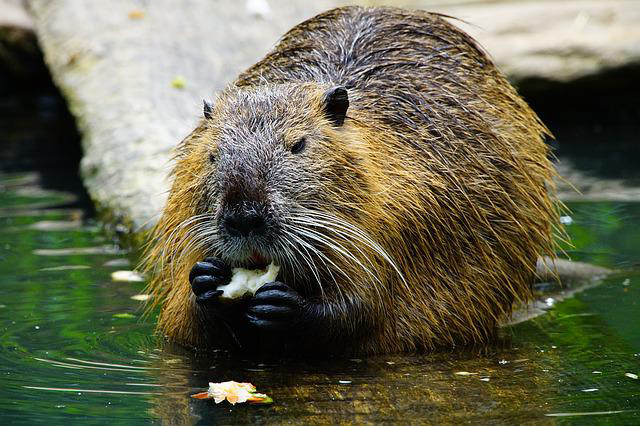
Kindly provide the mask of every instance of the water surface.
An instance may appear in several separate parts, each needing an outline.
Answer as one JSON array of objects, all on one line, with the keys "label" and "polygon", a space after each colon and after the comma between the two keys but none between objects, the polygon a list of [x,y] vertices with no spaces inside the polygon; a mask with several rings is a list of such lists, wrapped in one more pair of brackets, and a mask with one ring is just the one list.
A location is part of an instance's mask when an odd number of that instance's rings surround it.
[{"label": "water surface", "polygon": [[[204,357],[166,344],[154,334],[154,317],[141,318],[140,302],[131,298],[144,291],[144,282],[112,282],[111,272],[133,268],[127,256],[81,209],[68,207],[75,195],[41,189],[34,174],[5,174],[0,176],[0,370],[0,422],[62,424],[71,420],[87,424],[138,424],[145,421],[176,423],[249,423],[406,421],[415,422],[543,423],[556,422],[631,424],[640,422],[640,381],[624,375],[640,373],[640,275],[635,268],[640,252],[640,203],[594,203],[572,204],[572,223],[568,228],[576,246],[569,253],[574,259],[622,269],[600,284],[562,302],[548,301],[552,305],[548,314],[504,330],[502,341],[486,347],[423,355],[384,356],[362,359],[264,364],[254,361],[235,360],[223,353]],[[194,400],[188,395],[205,389],[209,381],[249,381],[274,398],[272,406],[231,405]]]}]

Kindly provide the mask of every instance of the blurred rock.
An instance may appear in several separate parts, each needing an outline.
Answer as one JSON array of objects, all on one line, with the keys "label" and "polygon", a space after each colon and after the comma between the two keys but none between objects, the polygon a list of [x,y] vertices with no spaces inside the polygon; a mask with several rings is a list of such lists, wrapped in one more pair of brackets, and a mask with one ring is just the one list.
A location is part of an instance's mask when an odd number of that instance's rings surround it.
[{"label": "blurred rock", "polygon": [[30,15],[27,11],[22,0],[0,0],[0,28],[11,27],[16,28],[20,28],[28,30],[33,30],[33,21]]},{"label": "blurred rock", "polygon": [[[167,0],[90,2],[83,0],[32,0],[29,4],[34,15],[39,39],[55,81],[64,94],[83,134],[84,158],[82,162],[82,173],[88,190],[98,207],[112,221],[125,222],[135,231],[152,224],[163,206],[167,191],[171,149],[192,129],[200,116],[203,98],[210,99],[242,70],[262,57],[285,31],[302,20],[336,5],[338,1],[290,2],[284,0],[217,2],[202,0],[179,2]],[[567,81],[616,67],[638,64],[640,59],[640,8],[635,0],[567,1],[459,1],[395,1],[394,5],[436,10],[460,18],[474,25],[453,20],[481,42],[507,74],[519,85],[534,81]],[[378,1],[361,1],[360,4],[377,5]]]},{"label": "blurred rock", "polygon": [[[606,70],[635,64],[640,67],[640,3],[636,0],[567,0],[477,1],[439,1],[432,8],[467,22],[458,25],[478,40],[515,84],[525,83],[529,80],[547,80],[564,82],[600,73]],[[420,6],[428,5],[429,1],[414,1],[405,3]]]},{"label": "blurred rock", "polygon": [[625,202],[632,202],[640,200],[640,186],[631,184],[629,180],[596,176],[590,173],[581,170],[573,165],[569,159],[562,159],[557,165],[558,171],[563,178],[557,181],[559,197],[565,202],[580,201],[591,201],[600,202],[604,201]]},{"label": "blurred rock", "polygon": [[84,157],[81,166],[84,181],[98,209],[111,220],[127,222],[136,231],[153,223],[165,201],[171,150],[195,125],[202,112],[202,99],[210,99],[242,70],[264,55],[281,35],[294,24],[332,6],[332,2],[324,1],[293,5],[286,1],[269,1],[269,11],[247,8],[244,1],[229,2],[193,1],[181,4],[171,0],[88,2],[81,0],[37,0],[30,3],[35,18],[39,39],[54,80],[65,96],[83,136]]}]

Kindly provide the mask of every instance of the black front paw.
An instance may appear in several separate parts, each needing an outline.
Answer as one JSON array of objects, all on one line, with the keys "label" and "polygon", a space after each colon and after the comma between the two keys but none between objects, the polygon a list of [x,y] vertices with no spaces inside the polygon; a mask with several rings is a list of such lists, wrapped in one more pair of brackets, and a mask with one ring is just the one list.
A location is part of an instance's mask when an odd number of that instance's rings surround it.
[{"label": "black front paw", "polygon": [[272,282],[264,285],[258,289],[253,297],[249,302],[249,306],[246,315],[249,324],[262,330],[267,331],[285,331],[293,329],[300,325],[300,320],[305,309],[306,303],[304,299],[293,289],[281,282]]},{"label": "black front paw", "polygon": [[231,268],[219,259],[211,258],[207,258],[202,261],[195,264],[190,273],[189,278],[192,290],[196,297],[196,302],[202,305],[210,305],[219,301],[219,296],[224,292],[221,290],[217,290],[217,286],[225,285],[229,283],[232,273]]}]

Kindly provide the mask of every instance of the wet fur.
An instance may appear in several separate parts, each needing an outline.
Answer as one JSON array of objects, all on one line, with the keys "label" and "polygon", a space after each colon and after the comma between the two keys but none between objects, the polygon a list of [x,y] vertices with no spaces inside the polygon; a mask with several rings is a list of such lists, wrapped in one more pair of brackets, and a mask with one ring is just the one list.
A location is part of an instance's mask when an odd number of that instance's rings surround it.
[{"label": "wet fur", "polygon": [[[324,302],[334,320],[332,333],[346,338],[336,340],[335,352],[365,354],[415,350],[488,341],[494,334],[498,323],[510,315],[514,304],[529,300],[537,256],[554,254],[553,235],[558,216],[554,200],[553,169],[544,139],[548,131],[473,39],[438,15],[402,9],[346,7],[328,11],[291,29],[268,56],[246,71],[218,97],[210,113],[178,148],[172,189],[163,215],[152,233],[146,261],[155,302],[163,304],[158,326],[171,339],[196,348],[223,346],[219,330],[212,330],[198,310],[187,278],[192,264],[211,254],[224,258],[226,251],[212,236],[202,237],[213,216],[182,226],[191,217],[220,209],[221,188],[240,173],[251,175],[242,191],[283,198],[274,203],[274,214],[292,225],[302,209],[325,212],[355,226],[380,245],[393,261],[355,237],[303,223],[338,244],[333,248],[317,240],[301,237],[326,257],[311,252],[292,260],[277,248],[268,254],[284,265],[284,281],[308,298]],[[350,107],[343,127],[333,127],[322,111],[322,96],[327,88],[341,84],[349,90]],[[305,156],[291,158],[287,150],[302,135],[310,138]],[[334,248],[342,247],[352,258]],[[231,140],[243,141],[232,148]]]}]

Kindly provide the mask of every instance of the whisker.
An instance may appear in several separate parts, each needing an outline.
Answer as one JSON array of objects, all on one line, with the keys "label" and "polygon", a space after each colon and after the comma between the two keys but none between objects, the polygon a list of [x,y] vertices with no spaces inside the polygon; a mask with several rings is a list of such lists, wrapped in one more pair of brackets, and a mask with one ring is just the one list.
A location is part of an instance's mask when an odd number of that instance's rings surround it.
[{"label": "whisker", "polygon": [[[333,226],[347,233],[353,238],[358,240],[379,254],[386,262],[390,264],[404,285],[409,289],[408,284],[397,264],[382,246],[374,240],[364,231],[355,225],[344,220],[336,216],[323,212],[306,209],[294,209],[305,216],[298,216],[288,217],[288,219],[292,219],[299,223],[304,222],[309,225],[313,225],[315,221],[319,221],[326,225]],[[332,227],[326,228],[332,231]]]},{"label": "whisker", "polygon": [[[180,260],[189,256],[197,250],[201,250],[205,247],[205,242],[208,242],[210,237],[217,234],[217,230],[210,226],[209,222],[197,223],[198,221],[212,218],[212,214],[205,214],[195,216],[183,222],[179,227],[182,228],[188,227],[177,241],[177,234],[171,242],[175,249],[174,253],[169,256],[171,263],[170,271],[171,281],[175,281],[175,269],[176,265],[181,264]],[[192,226],[195,222],[196,226]]]},{"label": "whisker", "polygon": [[[327,256],[311,244],[300,237],[303,237],[294,233],[293,236],[299,244],[303,246],[308,253],[307,249],[313,251],[323,263],[336,286],[334,287],[338,290],[340,298],[344,301],[343,289],[339,286],[337,284],[337,281],[331,269],[327,264],[327,262],[329,263],[339,272],[347,279],[355,285],[352,275],[347,273]],[[292,227],[292,225],[287,225],[291,230],[299,234],[299,230]]]},{"label": "whisker", "polygon": [[375,279],[379,282],[380,281],[371,270],[364,265],[360,260],[341,244],[334,240],[330,240],[322,235],[307,228],[298,226],[296,230],[302,235],[306,236],[319,242],[324,244],[333,250],[336,251],[354,262]]},{"label": "whisker", "polygon": [[[336,265],[322,252],[312,245],[307,243],[298,236],[297,235],[299,243],[308,249],[313,251],[316,256],[320,259],[336,287],[337,289],[338,287],[337,281],[333,273],[331,268],[327,264],[327,260],[337,269],[344,275],[348,278],[350,278],[348,274],[344,273],[344,271]],[[287,231],[290,235],[291,235],[291,232]],[[291,236],[296,237],[296,234]],[[296,231],[292,229],[293,233]],[[297,253],[300,251],[296,249]],[[291,227],[288,224],[287,227]]]},{"label": "whisker", "polygon": [[[363,270],[375,281],[381,286],[385,285],[376,274],[368,268],[355,256],[343,246],[334,240],[328,240],[321,235],[308,229],[299,229],[298,232],[307,237],[324,244],[333,250],[341,254],[353,262]],[[377,286],[373,286],[381,299],[382,297],[379,287]],[[355,284],[352,277],[348,276],[351,282]]]},{"label": "whisker", "polygon": [[284,235],[280,238],[284,242],[284,246],[282,247],[283,253],[284,258],[282,263],[288,263],[288,269],[290,269],[293,276],[293,279],[296,283],[298,280],[298,276],[300,272],[301,266],[296,260],[295,256],[291,252],[291,250],[294,249],[293,244],[288,237],[289,231],[283,229]]},{"label": "whisker", "polygon": [[309,222],[302,220],[301,222],[312,225],[312,226],[322,228],[335,233],[344,238],[345,242],[350,243],[367,261],[372,268],[375,268],[375,266],[364,251],[352,240],[353,236],[350,233],[337,230],[329,226],[325,225],[320,222],[313,221]]},{"label": "whisker", "polygon": [[181,223],[173,230],[169,236],[165,241],[162,253],[162,259],[164,260],[167,256],[166,250],[169,248],[174,248],[174,242],[178,235],[177,233],[187,227],[200,220],[204,220],[213,216],[209,213],[206,213],[190,217]]},{"label": "whisker", "polygon": [[318,283],[323,299],[325,295],[323,286],[320,278],[319,273],[310,255],[305,246],[309,246],[301,239],[295,234],[290,234],[302,247],[305,250],[306,254],[305,256],[299,249],[298,252],[302,257],[305,262],[308,265],[311,272]]}]

